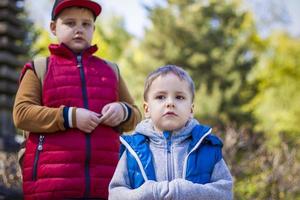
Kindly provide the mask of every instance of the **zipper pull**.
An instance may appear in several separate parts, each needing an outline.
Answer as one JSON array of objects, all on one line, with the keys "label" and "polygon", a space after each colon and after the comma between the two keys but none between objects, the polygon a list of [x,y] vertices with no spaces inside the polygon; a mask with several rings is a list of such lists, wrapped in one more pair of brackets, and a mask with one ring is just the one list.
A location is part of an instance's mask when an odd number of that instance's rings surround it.
[{"label": "zipper pull", "polygon": [[39,138],[38,150],[41,151],[43,150],[43,144],[44,136],[42,135],[40,135]]},{"label": "zipper pull", "polygon": [[171,151],[171,132],[169,131],[164,131],[163,134],[166,140],[167,144],[167,152],[170,153]]},{"label": "zipper pull", "polygon": [[79,55],[75,58],[77,58],[77,66],[78,68],[82,67],[82,57],[83,56]]}]

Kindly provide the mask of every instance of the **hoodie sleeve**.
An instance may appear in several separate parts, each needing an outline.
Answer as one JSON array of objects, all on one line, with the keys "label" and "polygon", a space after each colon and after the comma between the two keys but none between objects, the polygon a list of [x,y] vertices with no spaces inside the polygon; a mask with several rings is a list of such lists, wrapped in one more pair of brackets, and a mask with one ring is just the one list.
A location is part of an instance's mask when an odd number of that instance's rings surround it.
[{"label": "hoodie sleeve", "polygon": [[131,95],[123,78],[120,75],[119,86],[119,97],[120,97],[119,101],[125,104],[129,112],[128,113],[128,119],[127,119],[122,123],[120,125],[120,129],[121,127],[122,131],[127,132],[133,130],[137,123],[141,121],[142,116],[140,111],[138,107],[135,104],[134,100]]},{"label": "hoodie sleeve", "polygon": [[138,200],[142,199],[145,200],[162,199],[166,199],[166,195],[167,195],[169,190],[167,181],[160,182],[156,182],[151,180],[147,181],[142,185],[139,188],[133,189],[130,186],[130,182],[129,180],[126,159],[126,151],[124,151],[118,164],[112,179],[109,185],[109,200]]},{"label": "hoodie sleeve", "polygon": [[175,179],[169,183],[169,192],[167,195],[167,199],[171,199],[178,200],[182,199],[189,200],[201,199],[218,200],[222,199],[223,200],[233,200],[233,194],[232,190],[233,184],[232,177],[226,164],[222,158],[215,166],[212,175],[211,183],[205,184],[196,184],[191,182],[184,179]]},{"label": "hoodie sleeve", "polygon": [[65,130],[64,121],[65,123],[63,112],[64,114],[64,106],[60,106],[59,108],[52,108],[44,106],[41,106],[42,91],[42,87],[37,76],[36,75],[33,70],[27,70],[22,77],[15,99],[13,110],[13,118],[15,126],[20,129],[32,132],[36,132],[51,133],[61,130]]}]

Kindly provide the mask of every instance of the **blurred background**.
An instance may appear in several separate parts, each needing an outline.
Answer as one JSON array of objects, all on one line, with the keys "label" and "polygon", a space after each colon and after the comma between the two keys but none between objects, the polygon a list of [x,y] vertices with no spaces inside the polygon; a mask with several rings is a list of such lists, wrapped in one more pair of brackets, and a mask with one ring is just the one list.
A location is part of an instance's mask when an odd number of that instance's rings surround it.
[{"label": "blurred background", "polygon": [[[234,197],[239,200],[300,200],[300,156],[299,152],[300,138],[300,0],[126,0],[99,0],[103,10],[101,16],[97,19],[93,42],[100,48],[97,55],[117,63],[138,105],[142,110],[142,99],[144,79],[149,72],[158,67],[167,64],[175,64],[187,70],[193,78],[196,85],[195,116],[201,123],[212,125],[215,133],[223,139],[224,145],[223,152],[234,178]],[[16,157],[16,153],[22,140],[22,131],[14,128],[12,121],[12,111],[13,99],[18,86],[18,77],[23,64],[35,57],[48,55],[47,46],[56,41],[49,31],[50,16],[53,0],[0,0],[0,199],[22,199],[21,176]]]}]

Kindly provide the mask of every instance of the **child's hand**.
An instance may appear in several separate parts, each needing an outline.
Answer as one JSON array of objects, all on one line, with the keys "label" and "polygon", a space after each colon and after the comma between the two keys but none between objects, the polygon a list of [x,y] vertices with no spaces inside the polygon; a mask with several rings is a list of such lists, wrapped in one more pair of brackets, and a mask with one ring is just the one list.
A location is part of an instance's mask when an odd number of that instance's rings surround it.
[{"label": "child's hand", "polygon": [[100,119],[102,124],[104,124],[108,126],[114,127],[118,125],[123,121],[124,117],[125,114],[122,106],[120,103],[114,102],[115,103],[110,103],[104,106],[101,112],[102,116],[103,115]]},{"label": "child's hand", "polygon": [[86,133],[90,133],[97,127],[101,120],[100,117],[99,119],[100,114],[94,112],[83,108],[77,108],[76,111],[76,118],[77,128]]}]

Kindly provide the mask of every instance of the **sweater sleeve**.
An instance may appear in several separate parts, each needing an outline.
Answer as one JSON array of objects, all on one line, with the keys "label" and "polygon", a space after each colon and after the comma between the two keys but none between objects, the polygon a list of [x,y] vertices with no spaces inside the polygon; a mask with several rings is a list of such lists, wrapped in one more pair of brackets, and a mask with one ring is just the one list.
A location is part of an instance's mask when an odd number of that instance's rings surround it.
[{"label": "sweater sleeve", "polygon": [[126,153],[123,153],[123,154],[118,164],[112,179],[109,185],[109,199],[112,200],[138,200],[142,199],[144,200],[163,199],[167,199],[165,198],[168,192],[168,182],[166,181],[160,182],[156,182],[151,180],[145,181],[145,183],[138,188],[134,189],[133,190],[130,186],[130,181],[129,181],[127,165],[126,160]]},{"label": "sweater sleeve", "polygon": [[48,133],[55,132],[61,130],[65,130],[63,114],[64,106],[57,108],[50,108],[45,106],[41,106],[41,85],[39,82],[39,80],[33,71],[33,70],[28,69],[25,73],[20,83],[19,88],[16,95],[13,110],[13,118],[15,126],[20,129],[27,131],[34,132],[41,132]]},{"label": "sweater sleeve", "polygon": [[119,101],[125,104],[130,109],[128,115],[128,119],[124,122],[120,124],[120,129],[121,127],[122,131],[127,132],[133,130],[137,123],[141,121],[141,113],[139,109],[134,103],[134,101],[129,91],[123,78],[120,75],[119,86],[119,97],[120,95]]},{"label": "sweater sleeve", "polygon": [[232,190],[233,184],[232,177],[228,169],[224,160],[222,159],[215,165],[214,170],[212,174],[211,183],[205,184],[198,184],[182,179],[175,179],[169,183],[169,192],[167,198],[178,200],[182,199],[189,200],[201,199],[220,200],[220,199],[225,200],[233,200],[233,194]]}]

